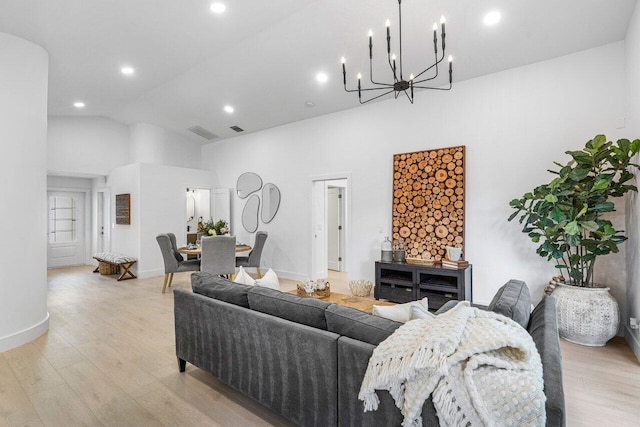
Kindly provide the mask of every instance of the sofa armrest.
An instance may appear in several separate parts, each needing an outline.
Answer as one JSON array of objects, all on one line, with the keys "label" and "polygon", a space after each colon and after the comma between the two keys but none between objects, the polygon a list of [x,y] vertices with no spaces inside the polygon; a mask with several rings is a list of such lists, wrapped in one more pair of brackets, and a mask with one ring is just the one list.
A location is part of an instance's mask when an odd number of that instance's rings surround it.
[{"label": "sofa armrest", "polygon": [[[376,411],[364,412],[364,403],[358,399],[359,391],[372,353],[376,346],[346,337],[341,337],[338,341],[338,409],[340,426],[360,426],[364,427],[387,426],[397,426],[401,425],[403,418],[400,410],[396,407],[393,399],[387,391],[381,390],[376,391],[380,401],[380,405]],[[425,403],[422,410],[422,426],[435,426],[439,425],[431,397]]]}]

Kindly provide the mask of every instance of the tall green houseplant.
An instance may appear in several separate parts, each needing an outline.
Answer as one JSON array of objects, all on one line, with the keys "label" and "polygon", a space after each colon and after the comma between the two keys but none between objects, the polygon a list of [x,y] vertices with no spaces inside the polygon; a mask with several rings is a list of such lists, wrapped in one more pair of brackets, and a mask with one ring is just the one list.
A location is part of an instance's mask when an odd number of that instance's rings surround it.
[{"label": "tall green houseplant", "polygon": [[611,199],[638,189],[630,182],[639,166],[631,161],[640,149],[640,140],[619,139],[616,143],[608,142],[604,135],[599,135],[587,142],[582,150],[565,152],[573,158],[566,164],[554,162],[560,169],[556,171],[548,170],[556,176],[549,184],[541,185],[517,199],[511,200],[510,205],[514,210],[508,221],[518,217],[525,233],[539,246],[536,253],[556,262],[555,267],[568,277],[574,286],[593,286],[593,266],[598,256],[619,252],[618,245],[626,240],[622,230],[616,230],[611,222],[605,218],[606,214],[615,210],[614,204]]}]

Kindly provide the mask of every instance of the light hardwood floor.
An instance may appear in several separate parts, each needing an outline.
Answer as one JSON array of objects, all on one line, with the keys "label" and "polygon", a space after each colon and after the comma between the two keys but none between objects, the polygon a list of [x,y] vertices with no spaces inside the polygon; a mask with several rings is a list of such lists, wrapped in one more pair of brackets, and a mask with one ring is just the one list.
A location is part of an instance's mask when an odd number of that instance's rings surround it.
[{"label": "light hardwood floor", "polygon": [[[186,374],[179,374],[175,357],[173,323],[173,296],[171,292],[161,295],[162,277],[115,282],[115,277],[93,274],[90,267],[49,270],[49,309],[51,316],[51,331],[33,342],[0,355],[0,426],[72,426],[76,425],[135,426],[175,425],[190,426],[291,425],[285,419],[218,381],[207,373],[188,364]],[[640,365],[624,342],[616,339],[603,348],[586,348],[562,341],[565,394],[567,402],[568,426],[640,426]],[[348,289],[341,274],[331,274],[332,291],[347,293]],[[190,289],[188,272],[175,275],[174,287]],[[283,290],[294,290],[295,282],[282,280]]]}]

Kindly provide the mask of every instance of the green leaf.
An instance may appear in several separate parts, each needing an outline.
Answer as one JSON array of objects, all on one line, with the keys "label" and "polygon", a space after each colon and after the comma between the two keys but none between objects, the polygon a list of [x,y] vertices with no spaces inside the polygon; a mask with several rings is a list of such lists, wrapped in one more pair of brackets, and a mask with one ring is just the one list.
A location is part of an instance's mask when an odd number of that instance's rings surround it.
[{"label": "green leaf", "polygon": [[[591,170],[590,167],[583,167],[585,166],[574,169],[569,175],[569,178],[574,181],[580,181],[587,177]],[[589,160],[589,166],[590,164],[590,158]]]},{"label": "green leaf", "polygon": [[525,193],[523,197],[525,198],[523,199],[532,200],[534,198],[533,194],[530,192],[526,192],[528,193]]},{"label": "green leaf", "polygon": [[588,204],[586,203],[584,203],[582,208],[576,216],[576,220],[577,219],[584,215],[588,210]]},{"label": "green leaf", "polygon": [[591,232],[594,232],[598,230],[599,228],[598,224],[594,221],[583,221],[585,222],[580,222],[580,226],[585,229]]},{"label": "green leaf", "polygon": [[510,216],[509,215],[508,221],[512,221],[520,212],[518,211],[513,212]]},{"label": "green leaf", "polygon": [[603,231],[603,235],[606,236],[611,236],[615,234],[616,232],[616,230],[610,225],[608,224],[604,226]]},{"label": "green leaf", "polygon": [[592,188],[592,191],[602,190],[607,188],[609,185],[609,184],[608,180],[604,179],[597,179],[594,184]]},{"label": "green leaf", "polygon": [[577,221],[571,221],[566,225],[565,230],[566,234],[570,235],[568,236],[573,236],[578,234],[580,230]]},{"label": "green leaf", "polygon": [[558,201],[558,197],[552,194],[549,194],[545,196],[545,201],[549,202],[550,203],[555,203]]},{"label": "green leaf", "polygon": [[598,149],[602,147],[607,141],[606,140],[606,136],[601,134],[600,134],[596,136],[592,141],[593,148]]},{"label": "green leaf", "polygon": [[592,210],[596,212],[610,212],[614,210],[615,206],[612,202],[600,202],[602,203],[598,203],[594,206],[593,206]]},{"label": "green leaf", "polygon": [[554,221],[559,222],[566,221],[567,217],[563,211],[559,208],[558,207],[554,208],[550,214],[550,216]]}]

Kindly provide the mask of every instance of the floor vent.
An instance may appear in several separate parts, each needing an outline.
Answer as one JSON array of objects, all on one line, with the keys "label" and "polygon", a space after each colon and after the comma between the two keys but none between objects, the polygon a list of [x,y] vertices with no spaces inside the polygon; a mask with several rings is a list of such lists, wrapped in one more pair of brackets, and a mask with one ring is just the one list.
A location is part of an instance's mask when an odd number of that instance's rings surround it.
[{"label": "floor vent", "polygon": [[208,140],[213,140],[211,139],[219,138],[218,136],[206,129],[200,126],[195,126],[188,128],[188,130]]},{"label": "floor vent", "polygon": [[238,126],[231,126],[230,128],[235,131],[238,132],[242,132],[245,130],[243,129]]}]

